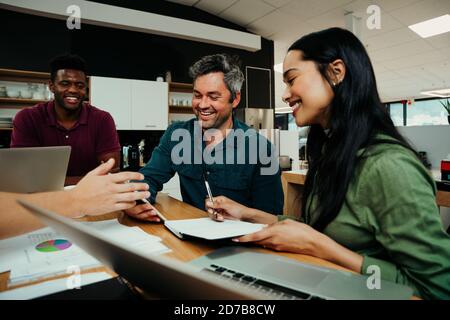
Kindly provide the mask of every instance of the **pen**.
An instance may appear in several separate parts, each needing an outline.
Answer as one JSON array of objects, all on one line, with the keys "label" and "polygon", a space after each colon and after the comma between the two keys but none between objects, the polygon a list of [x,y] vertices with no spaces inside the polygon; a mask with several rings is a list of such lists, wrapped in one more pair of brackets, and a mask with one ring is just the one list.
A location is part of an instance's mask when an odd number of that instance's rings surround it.
[{"label": "pen", "polygon": [[[167,220],[167,218],[165,218],[155,207],[154,210],[159,218],[164,222],[168,221]],[[139,205],[139,203],[144,203],[149,204],[151,205],[149,201],[148,200],[144,198],[145,199],[140,199],[136,201]],[[132,181],[128,180],[123,183],[129,183]],[[140,191],[136,191],[134,192],[138,192]]]},{"label": "pen", "polygon": [[[167,220],[167,218],[165,218],[156,208],[154,210],[159,218],[164,222],[168,221]],[[150,203],[147,199],[143,198],[145,199],[140,199],[145,203],[150,204]]]},{"label": "pen", "polygon": [[[164,222],[167,221],[167,217],[166,219],[155,207],[154,210],[159,218]],[[147,199],[143,198],[143,199],[136,200],[136,201],[138,204],[143,203],[149,204],[151,205],[149,201]],[[138,191],[133,191],[136,192],[140,192]]]},{"label": "pen", "polygon": [[[212,204],[214,204],[214,201],[210,187],[205,175],[204,174],[204,179],[206,188],[208,195],[208,197]],[[217,221],[218,215],[218,214],[214,209],[214,217]]]}]

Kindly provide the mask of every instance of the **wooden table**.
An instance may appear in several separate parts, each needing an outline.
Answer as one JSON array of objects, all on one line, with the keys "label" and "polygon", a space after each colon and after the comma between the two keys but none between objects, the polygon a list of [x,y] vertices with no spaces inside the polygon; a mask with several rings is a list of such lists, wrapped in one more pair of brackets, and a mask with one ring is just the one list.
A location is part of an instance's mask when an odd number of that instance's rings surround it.
[{"label": "wooden table", "polygon": [[[143,222],[131,218],[121,212],[117,212],[101,216],[87,218],[82,220],[93,221],[104,220],[118,218],[119,222],[128,226],[138,226],[145,231],[162,239],[163,244],[173,250],[165,255],[168,257],[181,261],[186,262],[209,253],[220,246],[214,242],[202,241],[190,241],[182,240],[176,237],[161,224]],[[165,194],[159,193],[157,199],[156,207],[167,219],[187,219],[207,216],[205,212],[173,198]],[[303,262],[332,268],[347,271],[349,270],[327,261],[314,257],[306,255],[289,253],[282,253],[255,247],[255,251],[279,255],[294,259]],[[8,287],[9,272],[0,274],[0,292],[25,285],[20,285],[12,287]],[[83,272],[106,271],[114,275],[112,271],[108,270],[104,267],[88,270]],[[61,276],[46,279],[46,280],[60,278],[65,276]]]},{"label": "wooden table", "polygon": [[[306,170],[302,170],[298,171],[284,171],[282,174],[282,185],[284,193],[284,205],[283,214],[287,215],[299,216],[301,213],[301,203],[302,199],[303,187],[305,182],[306,174]],[[450,207],[450,192],[438,190],[436,196],[436,202],[438,206]]]},{"label": "wooden table", "polygon": [[438,206],[449,207],[450,207],[450,192],[438,190],[436,196],[436,201]]}]

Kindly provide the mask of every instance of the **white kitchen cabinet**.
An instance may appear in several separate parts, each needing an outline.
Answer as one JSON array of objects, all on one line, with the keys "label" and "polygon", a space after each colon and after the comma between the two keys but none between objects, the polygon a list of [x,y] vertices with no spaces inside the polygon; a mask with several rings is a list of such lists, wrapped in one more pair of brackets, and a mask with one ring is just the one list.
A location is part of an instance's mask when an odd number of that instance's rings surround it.
[{"label": "white kitchen cabinet", "polygon": [[164,82],[122,79],[90,76],[90,98],[91,104],[109,112],[114,118],[117,130],[165,130],[168,125],[168,84]]},{"label": "white kitchen cabinet", "polygon": [[132,121],[131,104],[132,100],[131,93],[131,84],[132,80],[102,77],[98,77],[90,76],[90,103],[94,106],[110,113],[115,122],[117,130],[132,130]]},{"label": "white kitchen cabinet", "polygon": [[132,127],[136,130],[165,130],[168,125],[168,83],[163,82],[136,80],[132,80],[131,86],[132,108]]}]

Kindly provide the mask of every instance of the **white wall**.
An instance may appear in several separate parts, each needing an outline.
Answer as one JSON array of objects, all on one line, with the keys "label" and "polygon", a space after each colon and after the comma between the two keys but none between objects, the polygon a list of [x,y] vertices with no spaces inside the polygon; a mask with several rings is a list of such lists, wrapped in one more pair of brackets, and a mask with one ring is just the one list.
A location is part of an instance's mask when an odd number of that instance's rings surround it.
[{"label": "white wall", "polygon": [[299,170],[299,132],[297,131],[280,130],[280,155],[288,155],[293,160],[292,165],[292,170]]},{"label": "white wall", "polygon": [[401,134],[415,147],[417,151],[425,151],[431,164],[433,169],[440,169],[440,163],[441,159],[446,159],[450,153],[450,125],[436,125],[432,126],[421,126],[401,127],[397,127]]},{"label": "white wall", "polygon": [[[450,158],[450,125],[437,125],[433,126],[421,126],[401,127],[397,127],[402,135],[415,147],[417,151],[426,151],[428,158],[432,165],[432,168],[440,171],[440,160],[443,159]],[[447,229],[450,224],[450,208],[441,207],[440,212],[445,229]]]}]

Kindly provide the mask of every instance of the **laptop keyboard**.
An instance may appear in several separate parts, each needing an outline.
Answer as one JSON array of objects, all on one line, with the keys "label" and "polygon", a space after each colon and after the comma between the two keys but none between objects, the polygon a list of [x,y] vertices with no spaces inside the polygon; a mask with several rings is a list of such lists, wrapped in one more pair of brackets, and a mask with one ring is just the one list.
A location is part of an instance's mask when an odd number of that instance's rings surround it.
[{"label": "laptop keyboard", "polygon": [[201,271],[213,273],[220,276],[222,278],[233,282],[237,284],[242,285],[256,291],[269,295],[273,299],[291,300],[322,299],[303,292],[299,291],[288,288],[263,280],[232,270],[228,269],[224,267],[212,264],[208,267]]}]

